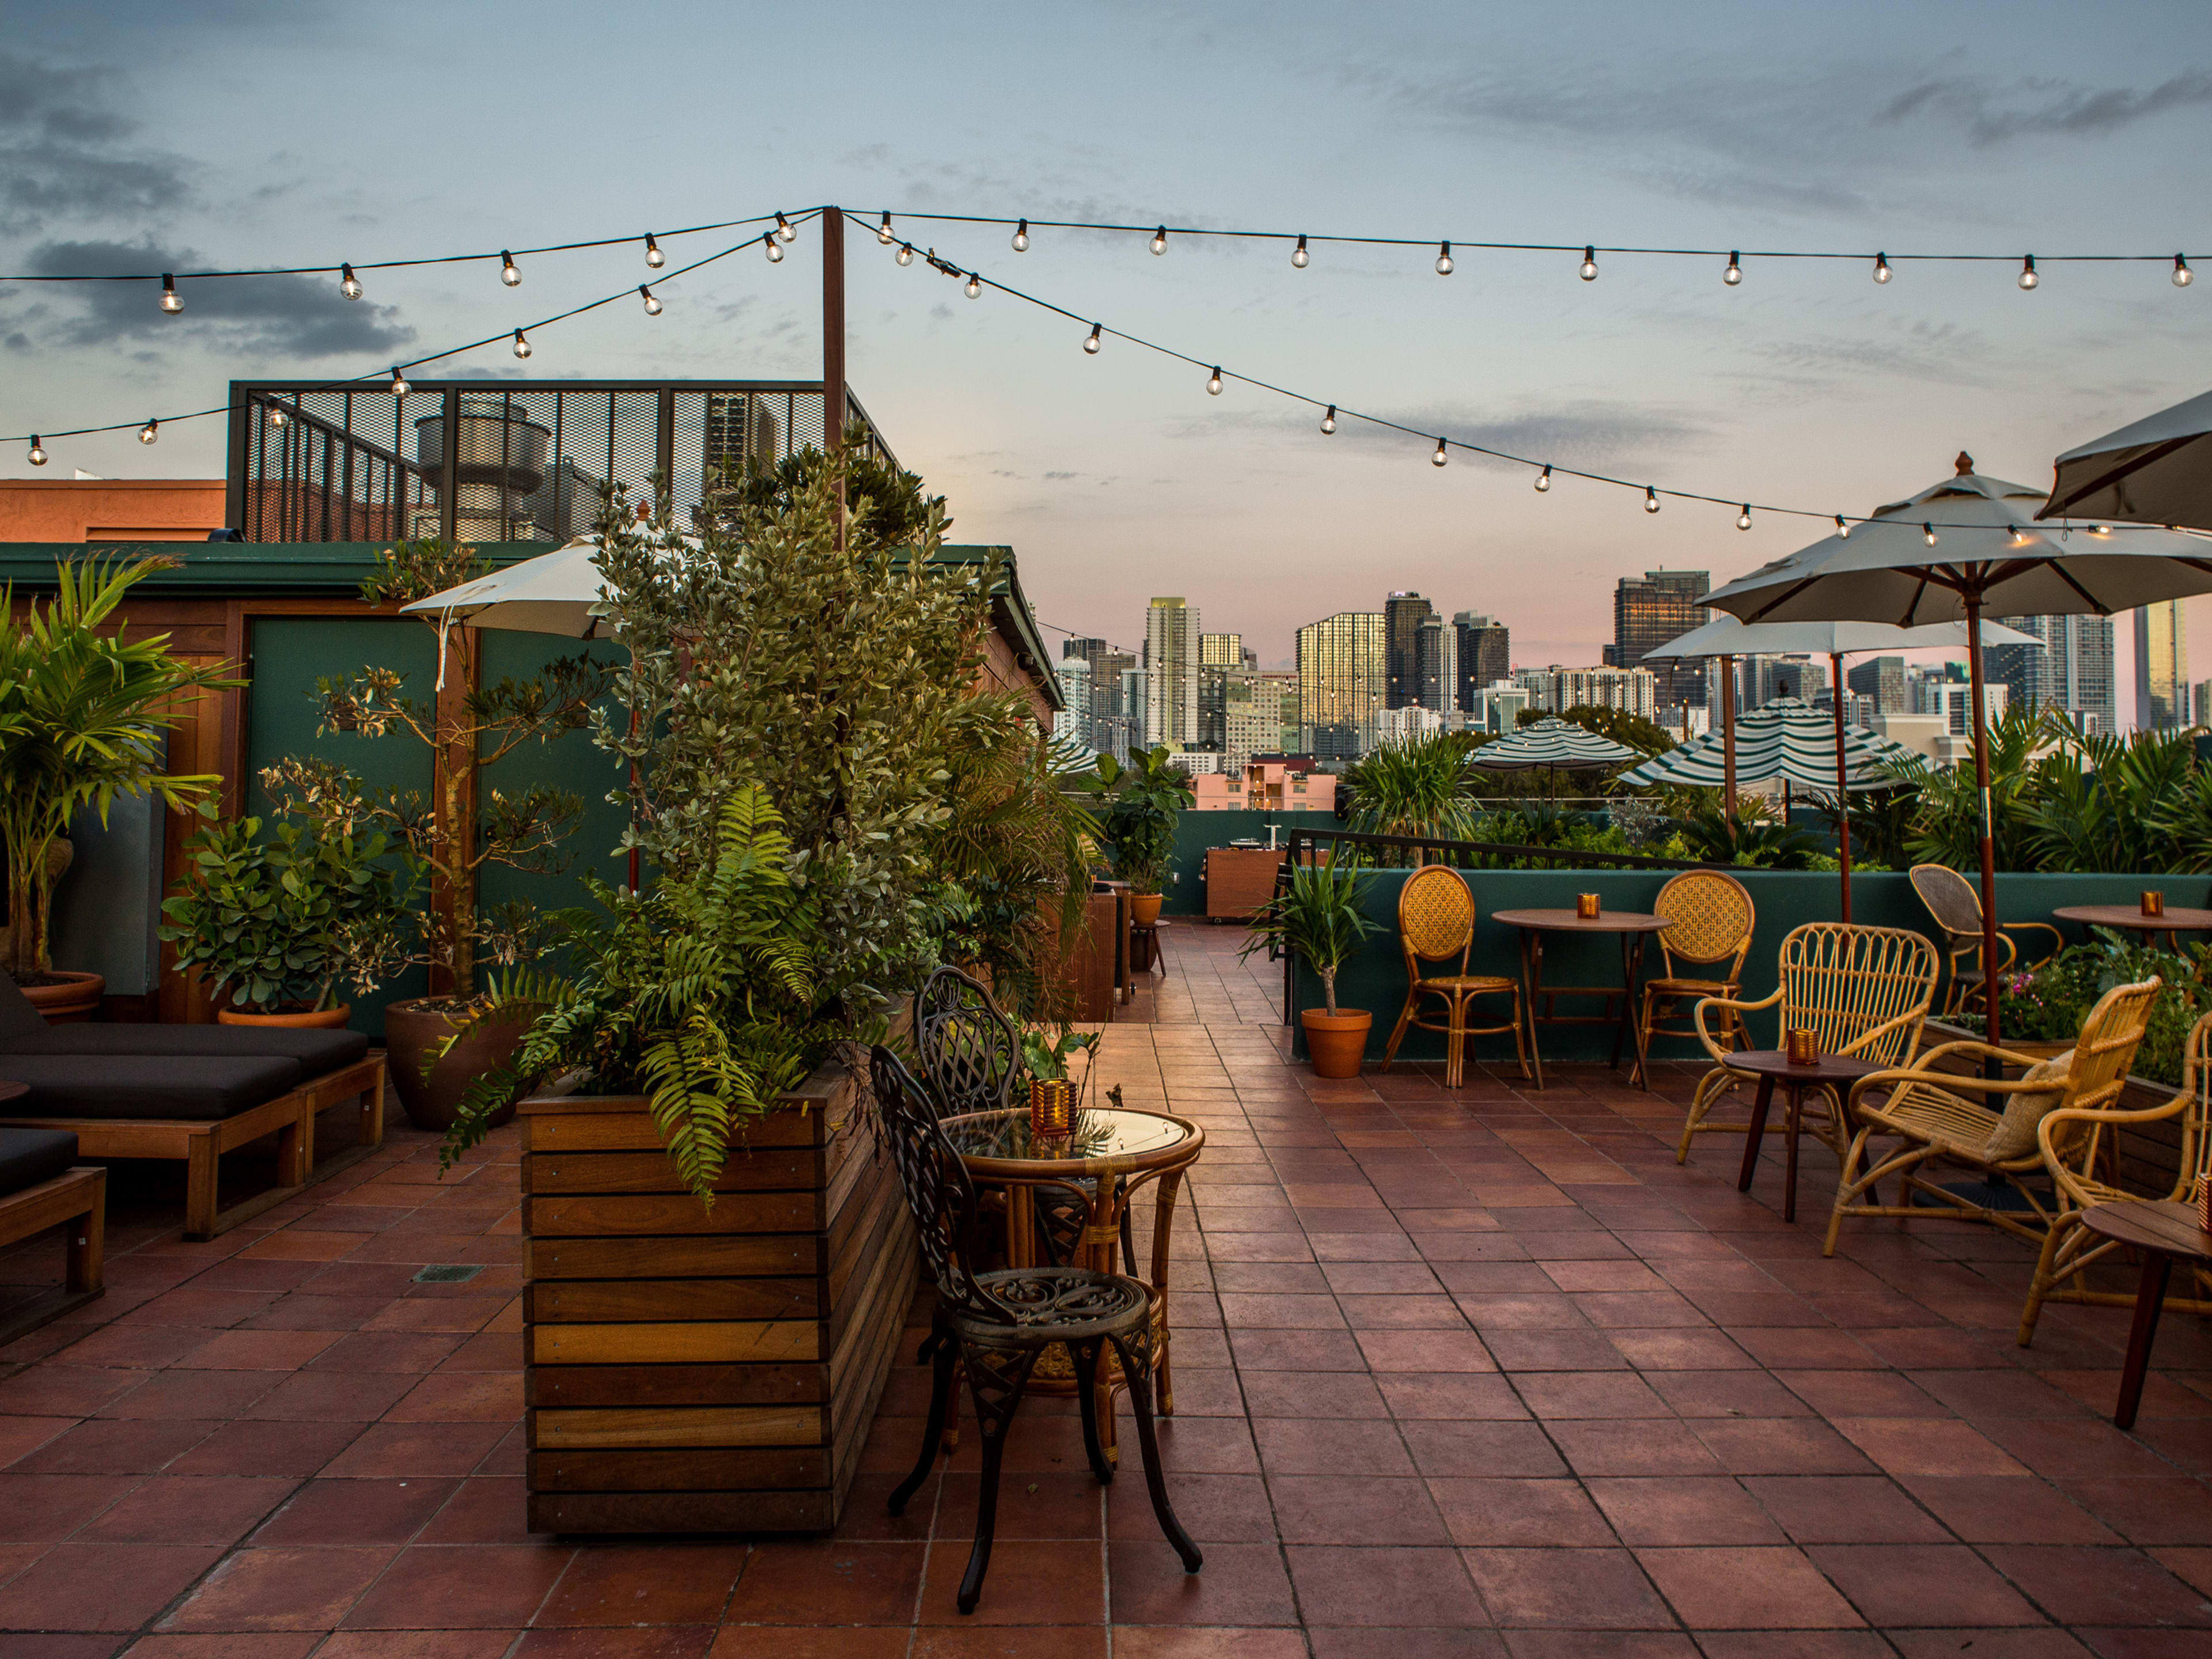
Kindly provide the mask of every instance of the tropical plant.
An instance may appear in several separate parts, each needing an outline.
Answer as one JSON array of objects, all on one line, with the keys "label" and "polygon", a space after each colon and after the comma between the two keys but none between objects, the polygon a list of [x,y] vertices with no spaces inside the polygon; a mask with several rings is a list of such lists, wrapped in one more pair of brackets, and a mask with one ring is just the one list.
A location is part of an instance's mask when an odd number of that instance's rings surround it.
[{"label": "tropical plant", "polygon": [[1110,848],[1114,871],[1137,894],[1157,894],[1173,856],[1175,832],[1179,812],[1195,800],[1185,771],[1170,764],[1166,745],[1133,751],[1126,767],[1103,753],[1087,786],[1103,805],[1102,836]]},{"label": "tropical plant", "polygon": [[[2212,947],[2191,943],[2180,953],[2154,949],[2106,929],[2096,928],[2088,944],[2069,946],[2032,971],[2008,975],[2000,985],[2001,1030],[2008,1042],[2069,1042],[2077,1036],[2082,1020],[2106,990],[2157,976],[2163,982],[2131,1070],[2148,1079],[2179,1086],[2187,1035],[2199,1017],[2212,1006]],[[1981,1029],[1979,1015],[1961,1015],[1961,1023]]]},{"label": "tropical plant", "polygon": [[1456,734],[1436,733],[1377,748],[1346,772],[1344,783],[1351,794],[1346,818],[1352,830],[1363,833],[1437,841],[1472,839],[1476,814],[1470,797],[1469,746]]},{"label": "tropical plant", "polygon": [[[163,734],[178,722],[180,701],[189,694],[236,687],[220,665],[194,665],[171,653],[166,633],[128,639],[118,611],[136,583],[179,563],[171,557],[64,562],[57,568],[57,590],[52,599],[32,599],[21,623],[0,627],[0,842],[8,866],[9,969],[18,980],[34,982],[51,972],[50,930],[53,878],[51,855],[77,812],[89,807],[104,825],[115,797],[150,792],[179,811],[221,785],[215,775],[171,775],[165,770]],[[13,616],[13,591],[0,589],[0,611]]]},{"label": "tropical plant", "polygon": [[1362,908],[1363,887],[1369,878],[1350,865],[1301,865],[1291,870],[1289,887],[1255,912],[1239,955],[1240,961],[1261,950],[1290,951],[1315,972],[1322,981],[1327,1013],[1336,1015],[1335,985],[1337,974],[1364,939],[1383,931]]},{"label": "tropical plant", "polygon": [[585,878],[598,908],[562,911],[551,919],[570,965],[565,974],[521,969],[492,979],[484,1006],[455,1036],[459,1042],[479,1025],[528,1010],[532,1023],[509,1067],[479,1077],[465,1098],[443,1152],[447,1163],[483,1138],[489,1119],[524,1085],[574,1072],[593,1093],[642,1093],[678,1175],[708,1207],[732,1141],[807,1075],[840,1037],[875,1035],[823,1017],[814,939],[820,921],[815,899],[793,880],[794,851],[766,791],[741,782],[726,794],[714,834],[714,859],[706,868],[665,875],[641,894]]},{"label": "tropical plant", "polygon": [[[1911,790],[1919,805],[1904,849],[1911,862],[1938,862],[1957,869],[1978,868],[1982,811],[1975,768],[1970,758],[1951,767],[1938,766],[1915,754],[1894,761],[1887,769]],[[2047,735],[2048,721],[2042,711],[2012,706],[1990,727],[1990,818],[1996,866],[2004,869],[2028,868],[2029,821],[2026,802],[2032,777],[2029,762]]]},{"label": "tropical plant", "polygon": [[1673,820],[1673,829],[1692,858],[1703,861],[1790,870],[1810,869],[1818,851],[1818,842],[1807,830],[1774,820],[1765,799],[1754,796],[1739,798],[1735,813],[1724,811],[1720,790],[1692,790],[1687,810]]},{"label": "tropical plant", "polygon": [[371,993],[405,960],[399,926],[403,900],[380,835],[356,842],[351,836],[311,837],[301,824],[277,823],[264,836],[262,820],[248,817],[205,828],[185,846],[190,862],[179,893],[166,902],[160,938],[176,945],[177,968],[204,979],[211,995],[240,1010],[266,1013],[289,1007],[336,1008],[341,984],[357,995]]}]

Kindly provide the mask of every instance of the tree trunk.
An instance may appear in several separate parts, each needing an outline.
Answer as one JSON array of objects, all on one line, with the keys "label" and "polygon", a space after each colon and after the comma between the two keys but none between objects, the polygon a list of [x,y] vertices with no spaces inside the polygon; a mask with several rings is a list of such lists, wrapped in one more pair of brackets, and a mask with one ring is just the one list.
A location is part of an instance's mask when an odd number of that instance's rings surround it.
[{"label": "tree trunk", "polygon": [[1334,988],[1337,969],[1333,967],[1322,967],[1317,969],[1322,982],[1326,1012],[1332,1017],[1338,1013]]}]

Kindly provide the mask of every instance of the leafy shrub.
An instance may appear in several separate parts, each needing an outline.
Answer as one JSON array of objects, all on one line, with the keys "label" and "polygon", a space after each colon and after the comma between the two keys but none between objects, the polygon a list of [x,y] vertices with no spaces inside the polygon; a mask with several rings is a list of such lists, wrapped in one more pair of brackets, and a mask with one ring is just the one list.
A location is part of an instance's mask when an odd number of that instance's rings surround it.
[{"label": "leafy shrub", "polygon": [[[2147,1033],[2130,1070],[2150,1080],[2179,1085],[2185,1038],[2199,1017],[2212,1007],[2212,947],[2191,943],[2182,954],[2151,948],[2100,927],[2089,944],[2067,947],[2032,973],[2018,973],[2004,981],[2000,990],[2001,1031],[2006,1040],[2071,1042],[2083,1019],[2106,990],[2157,975],[2165,986],[2154,1005]],[[1982,1023],[1976,1015],[1970,1023],[1978,1030]]]}]

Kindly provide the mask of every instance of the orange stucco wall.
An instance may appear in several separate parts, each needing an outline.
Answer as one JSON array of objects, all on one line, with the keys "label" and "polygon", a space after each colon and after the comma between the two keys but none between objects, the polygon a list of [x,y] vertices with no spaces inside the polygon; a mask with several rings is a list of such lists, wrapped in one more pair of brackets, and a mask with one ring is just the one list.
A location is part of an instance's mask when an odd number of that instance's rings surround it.
[{"label": "orange stucco wall", "polygon": [[81,543],[101,541],[204,540],[207,532],[224,526],[227,487],[222,479],[70,480],[0,479],[0,543]]}]

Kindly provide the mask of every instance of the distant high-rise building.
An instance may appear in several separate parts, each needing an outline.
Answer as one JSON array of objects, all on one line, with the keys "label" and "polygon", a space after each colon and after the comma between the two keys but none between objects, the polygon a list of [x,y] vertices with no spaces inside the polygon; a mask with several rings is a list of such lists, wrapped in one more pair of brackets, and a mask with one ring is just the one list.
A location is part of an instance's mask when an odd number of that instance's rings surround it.
[{"label": "distant high-rise building", "polygon": [[1297,653],[1302,738],[1299,747],[1319,759],[1356,760],[1373,745],[1375,715],[1384,707],[1387,685],[1386,625],[1384,613],[1342,612],[1300,629]]},{"label": "distant high-rise building", "polygon": [[1850,666],[1846,672],[1847,691],[1870,700],[1874,714],[1885,715],[1906,712],[1907,703],[1905,661],[1901,656],[1888,655],[1872,658]]},{"label": "distant high-rise building", "polygon": [[1522,668],[1514,672],[1511,683],[1528,694],[1528,708],[1555,714],[1577,707],[1615,708],[1650,720],[1656,713],[1656,677],[1648,669],[1621,669],[1608,665],[1570,668],[1558,664],[1541,668]]},{"label": "distant high-rise building", "polygon": [[1201,666],[1238,668],[1245,665],[1241,634],[1200,634],[1200,663]]},{"label": "distant high-rise building", "polygon": [[1422,619],[1436,614],[1431,602],[1413,592],[1394,592],[1387,599],[1383,611],[1386,636],[1386,666],[1385,707],[1399,708],[1419,704],[1419,630]]},{"label": "distant high-rise building", "polygon": [[1095,723],[1092,712],[1091,664],[1085,656],[1066,655],[1054,666],[1065,707],[1054,715],[1054,732],[1055,737],[1069,736],[1085,745],[1095,748]]},{"label": "distant high-rise building", "polygon": [[1297,746],[1298,740],[1298,684],[1296,673],[1243,669],[1222,671],[1224,697],[1224,738],[1221,750],[1224,769],[1236,769],[1246,765],[1254,755],[1282,751]]},{"label": "distant high-rise building", "polygon": [[[1433,612],[1419,619],[1415,639],[1416,706],[1445,717],[1458,711],[1457,629]],[[1443,722],[1448,729],[1455,726],[1455,722],[1447,717]]]},{"label": "distant high-rise building", "polygon": [[2035,636],[2039,645],[1990,646],[1985,653],[1990,681],[2006,685],[2011,703],[2029,708],[2054,707],[2088,729],[2110,734],[2117,730],[2116,631],[2112,619],[2087,615],[2007,617],[1997,620],[2006,626]]},{"label": "distant high-rise building", "polygon": [[1470,714],[1477,710],[1476,696],[1486,689],[1510,678],[1511,671],[1509,628],[1488,616],[1463,611],[1453,618],[1457,658],[1457,706]]},{"label": "distant high-rise building", "polygon": [[1376,743],[1377,747],[1401,746],[1420,738],[1442,733],[1446,727],[1441,713],[1423,706],[1409,705],[1401,708],[1379,710],[1376,721]]},{"label": "distant high-rise building", "polygon": [[2189,691],[2185,625],[2181,602],[2174,600],[2139,607],[2135,616],[2136,720],[2139,729],[2159,731],[2179,729],[2190,725]]},{"label": "distant high-rise building", "polygon": [[1179,597],[1154,597],[1148,609],[1145,653],[1146,686],[1145,725],[1146,746],[1180,749],[1194,745],[1200,738],[1199,699],[1200,634],[1200,611]]},{"label": "distant high-rise building", "polygon": [[1664,658],[1646,665],[1645,653],[1704,624],[1709,618],[1703,600],[1711,589],[1709,572],[1660,570],[1618,580],[1615,596],[1614,641],[1602,654],[1605,664],[1626,670],[1644,665],[1654,674],[1661,702],[1669,703],[1701,702],[1706,696],[1706,677],[1701,662]]}]

